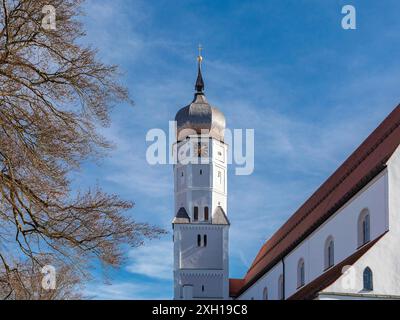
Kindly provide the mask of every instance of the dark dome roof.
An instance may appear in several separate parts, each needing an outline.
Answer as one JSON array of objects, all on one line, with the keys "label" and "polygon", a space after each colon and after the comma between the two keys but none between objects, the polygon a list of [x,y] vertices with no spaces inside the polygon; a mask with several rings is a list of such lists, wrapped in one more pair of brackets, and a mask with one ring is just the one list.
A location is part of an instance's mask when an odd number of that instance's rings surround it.
[{"label": "dark dome roof", "polygon": [[211,106],[207,101],[207,100],[203,93],[196,93],[194,100],[191,104],[179,110],[174,120],[177,122],[177,138],[180,142],[190,135],[199,134],[207,134],[211,137],[224,142],[224,131],[226,123],[223,113],[216,108]]}]

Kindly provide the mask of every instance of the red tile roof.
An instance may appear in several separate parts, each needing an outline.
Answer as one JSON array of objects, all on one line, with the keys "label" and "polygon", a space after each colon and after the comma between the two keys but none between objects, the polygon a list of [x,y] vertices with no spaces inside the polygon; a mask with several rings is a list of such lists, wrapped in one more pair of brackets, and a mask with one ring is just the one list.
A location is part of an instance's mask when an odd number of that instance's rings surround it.
[{"label": "red tile roof", "polygon": [[237,296],[237,294],[242,287],[244,282],[244,280],[242,279],[229,279],[229,293],[231,297]]},{"label": "red tile roof", "polygon": [[386,167],[386,163],[400,143],[400,104],[390,114],[346,160],[318,189],[286,222],[261,248],[243,280],[243,284],[237,294],[241,294],[295,247],[332,215]]},{"label": "red tile roof", "polygon": [[316,298],[319,292],[327,287],[337,280],[342,274],[343,267],[346,266],[353,265],[357,261],[377,242],[383,237],[383,235],[368,243],[359,249],[353,254],[340,263],[331,268],[324,273],[319,277],[314,280],[299,290],[294,294],[287,299],[289,300],[310,300]]}]

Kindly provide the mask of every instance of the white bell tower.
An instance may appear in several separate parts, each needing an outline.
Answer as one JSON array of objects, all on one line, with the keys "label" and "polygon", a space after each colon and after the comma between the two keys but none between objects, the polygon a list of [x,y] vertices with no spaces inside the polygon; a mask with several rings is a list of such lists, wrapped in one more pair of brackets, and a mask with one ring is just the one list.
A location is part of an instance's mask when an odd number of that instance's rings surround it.
[{"label": "white bell tower", "polygon": [[204,95],[204,84],[201,72],[202,57],[199,53],[198,62],[198,74],[195,97],[192,103],[178,111],[175,119],[177,123],[177,143],[175,147],[177,162],[174,166],[175,204],[175,216],[173,220],[174,260],[174,299],[229,299],[228,247],[229,223],[227,216],[227,146],[224,141],[225,118],[219,110],[209,105]]}]

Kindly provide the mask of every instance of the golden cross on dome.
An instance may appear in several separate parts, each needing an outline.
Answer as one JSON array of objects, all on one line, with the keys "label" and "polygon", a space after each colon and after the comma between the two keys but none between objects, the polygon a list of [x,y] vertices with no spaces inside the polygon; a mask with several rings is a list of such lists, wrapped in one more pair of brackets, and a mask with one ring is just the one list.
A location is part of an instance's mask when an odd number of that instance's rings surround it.
[{"label": "golden cross on dome", "polygon": [[197,58],[198,64],[198,74],[195,86],[196,92],[202,94],[204,90],[204,82],[202,76],[201,69],[202,59],[203,61],[202,52],[203,48],[199,43],[198,49],[198,53],[199,53]]},{"label": "golden cross on dome", "polygon": [[199,44],[198,49],[199,54],[197,59],[199,64],[200,67],[203,59],[202,54],[203,46],[202,48],[201,44]]}]

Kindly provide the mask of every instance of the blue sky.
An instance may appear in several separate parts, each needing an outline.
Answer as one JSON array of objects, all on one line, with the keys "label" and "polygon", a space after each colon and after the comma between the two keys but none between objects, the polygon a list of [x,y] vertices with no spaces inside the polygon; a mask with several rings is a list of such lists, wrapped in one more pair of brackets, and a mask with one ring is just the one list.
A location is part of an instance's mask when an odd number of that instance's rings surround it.
[{"label": "blue sky", "polygon": [[[230,244],[230,277],[242,277],[262,244],[316,189],[346,158],[399,102],[400,78],[399,52],[400,48],[400,3],[395,0],[376,1],[294,0],[245,1],[184,1],[88,0],[85,5],[86,16],[82,18],[88,35],[83,41],[99,48],[99,59],[119,65],[123,83],[129,88],[136,106],[118,105],[112,112],[112,126],[101,131],[116,144],[109,156],[98,163],[87,163],[74,177],[75,187],[82,188],[96,184],[137,204],[130,212],[136,220],[153,223],[170,231],[173,214],[173,184],[172,167],[167,165],[151,166],[146,163],[146,132],[153,128],[167,129],[176,112],[191,101],[196,73],[197,44],[204,46],[204,76],[208,101],[225,113],[229,128],[255,128],[255,172],[250,176],[236,176],[230,167],[228,213],[231,221]],[[85,292],[90,296],[105,299],[170,299],[172,295],[172,233],[158,240],[152,241],[140,248],[126,248],[127,262],[121,269],[111,271],[106,285],[102,272],[96,271]],[[357,30],[342,30],[341,25],[341,7],[348,3],[357,8]]]}]

